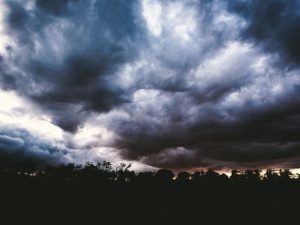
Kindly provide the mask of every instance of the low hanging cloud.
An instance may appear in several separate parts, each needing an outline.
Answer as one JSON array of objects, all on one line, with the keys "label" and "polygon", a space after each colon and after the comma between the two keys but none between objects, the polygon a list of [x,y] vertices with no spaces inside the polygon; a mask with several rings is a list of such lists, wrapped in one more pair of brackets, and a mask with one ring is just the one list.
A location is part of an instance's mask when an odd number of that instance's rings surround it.
[{"label": "low hanging cloud", "polygon": [[6,129],[2,127],[0,138],[0,163],[1,167],[10,167],[17,163],[21,161],[28,160],[35,162],[39,166],[43,167],[45,165],[56,165],[68,162],[66,155],[67,151],[65,151],[52,145],[50,141],[40,140],[35,140],[33,137],[34,135],[23,129]]},{"label": "low hanging cloud", "polygon": [[[219,169],[281,167],[299,168],[300,99],[299,38],[300,16],[298,10],[300,1],[223,1],[219,0],[209,1],[149,1],[100,1],[67,0],[53,1],[39,0],[35,1],[21,0],[17,1],[4,1],[0,7],[4,14],[1,24],[0,73],[1,90],[16,92],[50,118],[51,123],[61,128],[65,138],[62,142],[66,149],[56,150],[62,154],[53,160],[82,162],[98,148],[110,148],[114,156],[108,156],[141,163],[158,168],[185,169],[210,168]],[[23,137],[6,132],[0,135],[0,152],[22,152],[26,143]],[[85,132],[89,134],[86,139],[79,140],[84,143],[78,144],[78,136]],[[71,149],[79,153],[74,155]],[[36,153],[37,158],[44,158]]]}]

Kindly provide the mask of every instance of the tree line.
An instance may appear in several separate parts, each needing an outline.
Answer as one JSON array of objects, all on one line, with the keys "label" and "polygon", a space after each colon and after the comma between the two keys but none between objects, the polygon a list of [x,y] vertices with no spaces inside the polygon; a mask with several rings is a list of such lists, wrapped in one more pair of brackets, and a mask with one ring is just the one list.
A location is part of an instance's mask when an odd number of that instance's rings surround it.
[{"label": "tree line", "polygon": [[172,170],[164,169],[153,171],[136,172],[131,170],[131,164],[121,163],[113,167],[111,163],[106,161],[96,163],[88,162],[83,165],[76,165],[72,163],[38,169],[34,162],[19,162],[8,169],[0,169],[0,185],[2,216],[8,216],[9,221],[14,222],[18,220],[31,222],[35,220],[39,222],[46,220],[52,223],[59,221],[69,224],[74,223],[90,224],[95,222],[100,223],[108,222],[113,225],[118,222],[132,224],[132,221],[153,224],[192,224],[196,222],[200,224],[229,224],[233,225],[248,224],[293,224],[298,217],[298,205],[300,201],[300,178],[298,174],[294,174],[288,169],[275,170],[269,169],[263,172],[259,170],[232,170],[230,175],[221,174],[211,169],[194,171],[194,172],[181,171],[175,174]]},{"label": "tree line", "polygon": [[300,182],[300,175],[292,173],[290,169],[282,169],[276,170],[272,169],[268,169],[264,172],[256,169],[254,170],[249,169],[245,170],[232,170],[230,176],[223,173],[221,174],[211,169],[203,170],[197,170],[192,173],[185,171],[181,171],[176,174],[171,170],[167,169],[161,169],[155,172],[151,171],[136,172],[130,169],[132,164],[120,163],[114,169],[110,162],[106,161],[96,163],[88,162],[83,165],[77,165],[73,163],[64,164],[56,166],[48,166],[43,169],[37,169],[36,164],[30,161],[24,161],[16,163],[8,169],[0,169],[0,176],[3,178],[35,180],[61,181],[65,182],[80,181],[91,181],[103,183],[107,182],[114,183],[160,183],[179,183],[183,184],[192,183],[232,183],[243,184],[266,183],[293,183]]}]

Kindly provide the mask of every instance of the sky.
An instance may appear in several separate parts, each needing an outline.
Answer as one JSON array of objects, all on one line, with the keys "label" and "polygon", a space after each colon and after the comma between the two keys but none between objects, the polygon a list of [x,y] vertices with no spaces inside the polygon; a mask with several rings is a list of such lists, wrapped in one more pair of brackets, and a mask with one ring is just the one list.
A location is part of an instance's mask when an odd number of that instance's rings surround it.
[{"label": "sky", "polygon": [[234,1],[218,0],[87,0],[0,0],[0,166],[7,167],[24,160],[31,160],[41,167],[69,163],[82,164],[90,162],[132,163],[132,169],[138,171],[166,168],[173,170],[192,170],[209,169],[227,171],[234,169],[300,168],[300,1],[270,0],[238,0]]}]

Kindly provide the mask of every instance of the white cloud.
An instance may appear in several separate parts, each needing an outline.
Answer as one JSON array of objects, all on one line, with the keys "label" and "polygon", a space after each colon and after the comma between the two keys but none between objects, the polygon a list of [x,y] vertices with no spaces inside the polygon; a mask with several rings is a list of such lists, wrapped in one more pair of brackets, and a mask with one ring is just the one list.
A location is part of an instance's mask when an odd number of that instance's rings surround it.
[{"label": "white cloud", "polygon": [[213,54],[210,58],[206,59],[203,63],[202,62],[195,72],[195,79],[192,81],[196,81],[198,86],[202,86],[209,83],[214,82],[218,82],[221,80],[227,80],[233,78],[237,79],[242,77],[246,75],[245,72],[249,70],[249,64],[250,66],[257,56],[255,50],[249,45],[238,42],[228,42],[226,46]]},{"label": "white cloud", "polygon": [[162,7],[159,1],[157,0],[144,0],[142,1],[143,11],[143,15],[147,23],[148,28],[153,35],[155,36],[159,36],[161,33],[162,29],[161,18],[160,18],[162,11]]},{"label": "white cloud", "polygon": [[12,127],[13,126],[24,129],[29,130],[34,133],[38,133],[50,139],[55,138],[62,138],[63,131],[58,127],[51,123],[51,118],[47,115],[43,113],[40,109],[29,101],[19,96],[12,91],[8,91],[10,92],[0,90],[0,101],[2,105],[0,111],[0,126],[4,127],[8,126]]}]

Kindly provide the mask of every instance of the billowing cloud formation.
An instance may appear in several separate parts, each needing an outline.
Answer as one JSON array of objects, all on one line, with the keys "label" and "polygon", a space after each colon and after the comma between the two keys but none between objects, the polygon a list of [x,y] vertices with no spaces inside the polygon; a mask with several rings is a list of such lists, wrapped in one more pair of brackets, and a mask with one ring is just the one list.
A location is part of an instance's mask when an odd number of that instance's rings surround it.
[{"label": "billowing cloud formation", "polygon": [[[93,158],[82,155],[92,155],[101,148],[105,148],[98,159],[119,157],[159,168],[184,169],[208,168],[219,169],[280,167],[300,168],[300,151],[299,146],[300,118],[299,35],[300,22],[299,1],[219,1],[192,0],[186,1],[137,1],[65,0],[55,1],[35,0],[4,1],[1,10],[6,13],[1,22],[2,37],[0,76],[2,90],[16,92],[37,108],[33,113],[41,112],[46,115],[50,122],[62,129],[61,147],[57,151],[63,156],[57,156],[54,160],[81,161]],[[0,152],[21,152],[26,144],[21,136],[7,132],[0,135]]]},{"label": "billowing cloud formation", "polygon": [[12,39],[7,46],[6,56],[2,62],[7,68],[2,78],[3,88],[9,88],[17,90],[39,104],[53,115],[53,122],[67,131],[75,132],[79,125],[84,122],[87,111],[92,110],[99,112],[106,112],[128,100],[127,93],[115,84],[114,72],[124,61],[129,62],[135,58],[137,53],[135,42],[139,41],[141,28],[135,23],[136,5],[133,0],[129,5],[126,1],[97,1],[93,3],[84,1],[47,1],[41,0],[36,2],[30,1],[6,1],[7,10],[6,27],[7,33]]},{"label": "billowing cloud formation", "polygon": [[255,1],[231,1],[229,4],[230,11],[238,14],[246,20],[246,25],[242,32],[241,37],[245,39],[253,39],[257,44],[262,45],[265,51],[281,54],[285,64],[300,64],[300,46],[299,42],[300,36],[299,32],[300,30],[300,17],[298,8],[300,7],[300,1],[288,1],[278,0],[272,1],[268,0],[263,2]]}]

